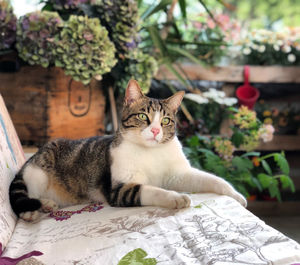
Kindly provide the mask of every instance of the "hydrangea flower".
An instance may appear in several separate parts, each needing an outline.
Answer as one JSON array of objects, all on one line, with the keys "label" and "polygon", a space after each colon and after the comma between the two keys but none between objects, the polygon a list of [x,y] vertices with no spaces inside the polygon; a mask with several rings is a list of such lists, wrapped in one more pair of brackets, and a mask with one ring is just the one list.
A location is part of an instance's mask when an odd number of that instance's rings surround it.
[{"label": "hydrangea flower", "polygon": [[121,60],[127,58],[131,58],[130,52],[136,48],[138,44],[139,40],[138,33],[138,19],[139,21],[137,1],[135,0],[94,0],[92,3],[97,11],[97,14],[103,26],[105,26],[109,33],[111,39],[115,45],[117,51],[117,55]]},{"label": "hydrangea flower", "polygon": [[117,80],[116,85],[119,89],[125,89],[129,80],[132,78],[138,81],[143,93],[148,93],[150,88],[152,78],[158,70],[158,65],[155,59],[151,55],[146,54],[139,50],[135,50],[131,55],[130,59],[127,59],[119,64],[123,70],[118,77],[119,72],[116,68],[112,70],[112,74],[115,74],[115,79]]},{"label": "hydrangea flower", "polygon": [[55,55],[52,50],[55,50],[56,46],[54,42],[54,38],[60,31],[63,25],[63,22],[59,15],[55,12],[51,12],[45,11],[43,12],[38,11],[29,13],[21,17],[18,22],[17,29],[17,40],[16,47],[18,51],[20,57],[31,65],[42,65],[43,67],[47,67],[51,64],[54,64],[55,59]]},{"label": "hydrangea flower", "polygon": [[77,8],[80,4],[85,4],[94,1],[86,0],[48,0],[49,2],[49,3],[53,4],[54,8],[58,10],[67,9],[73,9]]},{"label": "hydrangea flower", "polygon": [[115,46],[109,39],[107,30],[101,25],[98,18],[89,18],[85,16],[78,16],[72,15],[66,23],[60,33],[56,37],[54,42],[56,46],[52,52],[55,56],[55,66],[62,67],[67,75],[71,75],[74,80],[80,81],[84,84],[88,84],[91,80],[93,78],[101,79],[103,74],[110,72],[112,67],[116,64],[115,53]]},{"label": "hydrangea flower", "polygon": [[16,36],[16,21],[17,21],[16,17],[13,13],[13,9],[12,8],[7,1],[3,0],[0,0],[0,50],[9,49],[14,42],[15,42]]}]

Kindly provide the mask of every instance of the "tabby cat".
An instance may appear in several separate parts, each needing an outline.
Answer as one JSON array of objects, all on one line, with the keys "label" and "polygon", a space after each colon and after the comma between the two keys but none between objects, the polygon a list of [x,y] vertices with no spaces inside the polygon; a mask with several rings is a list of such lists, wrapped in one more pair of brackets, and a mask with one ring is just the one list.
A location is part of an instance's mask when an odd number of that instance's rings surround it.
[{"label": "tabby cat", "polygon": [[119,207],[152,205],[174,209],[189,207],[191,202],[188,195],[175,192],[211,192],[231,196],[246,207],[246,200],[225,181],[218,177],[191,167],[182,150],[181,145],[175,134],[175,116],[185,92],[178,92],[169,98],[161,100],[149,98],[143,95],[137,81],[131,80],[127,86],[120,127],[115,135],[77,140],[57,139],[46,144],[33,156],[28,160],[16,175],[10,186],[9,192],[12,209],[21,218],[27,221],[32,221],[38,219],[39,211],[48,212],[53,211],[58,208],[90,201],[107,201],[110,205]]}]

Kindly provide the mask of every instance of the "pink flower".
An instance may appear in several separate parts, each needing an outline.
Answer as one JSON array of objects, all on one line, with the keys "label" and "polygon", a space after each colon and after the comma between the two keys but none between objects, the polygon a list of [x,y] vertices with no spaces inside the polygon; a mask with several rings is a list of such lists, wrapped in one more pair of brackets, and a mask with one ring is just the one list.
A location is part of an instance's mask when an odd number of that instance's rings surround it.
[{"label": "pink flower", "polygon": [[263,141],[264,142],[268,142],[272,141],[273,137],[273,135],[275,131],[274,127],[270,124],[264,124],[262,128],[260,130],[260,137]]},{"label": "pink flower", "polygon": [[193,25],[196,29],[201,30],[203,28],[203,24],[201,22],[195,21],[194,20]]},{"label": "pink flower", "polygon": [[215,23],[212,19],[208,19],[207,22],[207,24],[208,28],[213,29],[217,26],[216,25]]}]

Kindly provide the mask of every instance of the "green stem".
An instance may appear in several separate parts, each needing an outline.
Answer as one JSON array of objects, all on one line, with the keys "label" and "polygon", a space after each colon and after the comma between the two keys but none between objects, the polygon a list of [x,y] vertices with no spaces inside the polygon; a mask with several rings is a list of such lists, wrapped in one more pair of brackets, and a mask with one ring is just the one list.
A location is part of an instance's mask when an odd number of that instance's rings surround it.
[{"label": "green stem", "polygon": [[272,153],[267,155],[266,155],[259,158],[259,162],[260,161],[267,159],[271,157],[274,157],[274,153]]}]

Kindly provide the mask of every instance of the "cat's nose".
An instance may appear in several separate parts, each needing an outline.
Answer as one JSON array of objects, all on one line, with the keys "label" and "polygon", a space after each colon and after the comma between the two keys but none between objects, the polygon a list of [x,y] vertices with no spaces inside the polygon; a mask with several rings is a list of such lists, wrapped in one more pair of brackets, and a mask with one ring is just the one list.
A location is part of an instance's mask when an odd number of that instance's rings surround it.
[{"label": "cat's nose", "polygon": [[153,127],[152,129],[151,127],[151,131],[153,134],[155,138],[157,134],[158,135],[160,131],[160,129],[158,128]]}]

